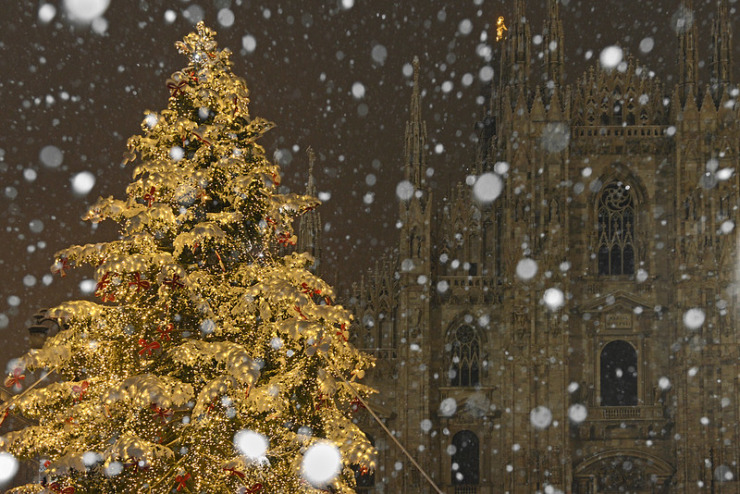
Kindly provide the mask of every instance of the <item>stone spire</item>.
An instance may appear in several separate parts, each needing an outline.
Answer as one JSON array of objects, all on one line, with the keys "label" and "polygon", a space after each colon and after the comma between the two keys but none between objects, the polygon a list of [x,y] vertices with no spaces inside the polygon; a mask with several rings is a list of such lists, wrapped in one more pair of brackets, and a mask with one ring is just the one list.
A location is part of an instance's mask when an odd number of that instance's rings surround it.
[{"label": "stone spire", "polygon": [[732,35],[731,22],[728,5],[728,0],[719,0],[717,3],[717,13],[712,26],[712,56],[710,64],[711,72],[711,82],[713,87],[722,86],[726,86],[731,83],[732,69]]},{"label": "stone spire", "polygon": [[[312,271],[317,275],[321,255],[320,236],[322,224],[321,223],[320,213],[314,209],[303,214],[299,220],[299,228],[297,252],[308,252],[315,260]],[[309,175],[305,195],[313,197],[316,197],[317,193],[313,173],[313,169],[315,161],[315,155],[313,150],[310,146],[307,150],[309,161]]]},{"label": "stone spire", "polygon": [[555,87],[559,87],[563,85],[564,62],[564,48],[563,29],[559,11],[559,0],[548,0],[549,12],[543,28],[544,38],[544,60],[546,73],[545,78],[546,83],[552,79]]},{"label": "stone spire", "polygon": [[412,183],[415,189],[420,189],[424,181],[424,175],[426,171],[427,135],[426,122],[422,121],[420,99],[421,99],[419,83],[419,61],[418,57],[414,57],[413,64],[414,78],[412,95],[411,99],[409,119],[406,125],[405,148],[405,178]]},{"label": "stone spire", "polygon": [[694,17],[693,0],[681,0],[675,28],[677,32],[678,40],[678,53],[677,58],[678,72],[678,83],[681,96],[686,99],[689,95],[696,98],[696,91],[698,80],[698,54],[696,42],[698,38],[696,23]]},{"label": "stone spire", "polygon": [[501,58],[501,85],[520,85],[524,86],[529,82],[530,66],[530,50],[531,38],[529,25],[526,20],[524,0],[515,0],[514,18],[511,27],[510,26]]}]

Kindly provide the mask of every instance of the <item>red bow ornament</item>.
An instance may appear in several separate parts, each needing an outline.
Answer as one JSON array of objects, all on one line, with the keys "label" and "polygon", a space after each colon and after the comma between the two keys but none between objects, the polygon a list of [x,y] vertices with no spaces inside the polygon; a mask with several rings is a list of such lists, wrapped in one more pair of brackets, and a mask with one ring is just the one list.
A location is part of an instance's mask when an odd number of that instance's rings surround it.
[{"label": "red bow ornament", "polygon": [[156,189],[153,185],[149,192],[142,197],[146,201],[147,207],[151,207],[155,199],[155,194],[154,196]]},{"label": "red bow ornament", "polygon": [[157,329],[160,335],[160,341],[164,341],[165,339],[171,342],[171,338],[170,333],[172,332],[174,328],[173,324],[169,323],[164,329],[160,325]]},{"label": "red bow ornament", "polygon": [[49,487],[52,492],[60,494],[72,494],[75,492],[75,488],[71,486],[65,487],[64,488],[57,482],[53,482]]},{"label": "red bow ornament", "polygon": [[128,286],[136,286],[136,293],[143,289],[145,291],[149,289],[151,285],[149,281],[142,279],[140,273],[136,272],[134,275],[134,281],[128,283]]},{"label": "red bow ornament", "polygon": [[349,334],[346,328],[345,324],[342,324],[339,330],[337,330],[335,334],[341,337],[346,343],[348,340]]},{"label": "red bow ornament", "polygon": [[181,279],[178,274],[173,274],[172,278],[170,279],[166,279],[163,283],[164,285],[169,287],[173,289],[176,288],[181,288],[185,286],[183,282],[179,280]]},{"label": "red bow ornament", "polygon": [[187,482],[191,477],[192,476],[188,473],[187,473],[183,476],[177,475],[175,479],[176,483],[178,484],[177,487],[177,491],[179,491],[184,488],[185,488]]},{"label": "red bow ornament", "polygon": [[22,374],[22,368],[15,368],[12,375],[8,377],[5,381],[5,386],[9,388],[13,388],[17,391],[21,389],[21,381],[25,379],[25,375]]},{"label": "red bow ornament", "polygon": [[299,315],[304,319],[308,319],[307,318],[302,312],[299,306],[295,305],[294,308]]},{"label": "red bow ornament", "polygon": [[236,470],[235,466],[230,468],[223,468],[224,471],[229,472],[231,476],[232,475],[236,476],[243,480],[244,478],[245,480],[245,474],[237,470]]},{"label": "red bow ornament", "polygon": [[73,385],[72,388],[72,392],[77,395],[76,400],[78,401],[82,399],[86,393],[89,386],[89,384],[87,381],[83,381],[81,385]]},{"label": "red bow ornament", "polygon": [[294,236],[291,235],[290,232],[283,232],[279,234],[278,235],[278,243],[285,245],[295,245],[296,243]]},{"label": "red bow ornament", "polygon": [[164,409],[152,403],[151,407],[154,412],[152,415],[154,417],[159,417],[163,423],[166,423],[169,417],[173,415],[173,410],[166,408]]},{"label": "red bow ornament", "polygon": [[138,353],[143,356],[145,352],[149,356],[151,356],[154,350],[161,348],[160,343],[156,341],[148,342],[142,338],[138,340],[138,344],[143,347]]},{"label": "red bow ornament", "polygon": [[260,483],[256,483],[250,487],[244,492],[249,493],[255,493],[261,490],[262,488],[262,484]]},{"label": "red bow ornament", "polygon": [[59,273],[61,277],[66,277],[66,270],[70,269],[71,265],[69,261],[66,257],[62,257],[56,261],[56,262],[52,267],[52,273]]},{"label": "red bow ornament", "polygon": [[350,404],[352,408],[352,411],[356,413],[357,412],[362,408],[366,408],[364,404],[358,399],[360,398],[354,398],[351,402]]},{"label": "red bow ornament", "polygon": [[167,88],[170,90],[172,98],[184,93],[183,89],[187,84],[187,82],[183,80],[178,83],[171,79],[167,81]]}]

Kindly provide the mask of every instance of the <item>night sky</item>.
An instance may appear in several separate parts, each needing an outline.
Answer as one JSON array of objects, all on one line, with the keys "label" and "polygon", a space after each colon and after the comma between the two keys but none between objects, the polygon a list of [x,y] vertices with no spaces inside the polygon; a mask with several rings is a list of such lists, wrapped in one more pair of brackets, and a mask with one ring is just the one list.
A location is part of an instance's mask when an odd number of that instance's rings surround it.
[{"label": "night sky", "polygon": [[[0,35],[0,222],[3,249],[0,253],[0,359],[4,362],[27,349],[26,329],[35,310],[84,295],[79,283],[93,274],[87,266],[62,279],[49,275],[55,252],[74,243],[93,243],[114,239],[117,233],[115,224],[90,225],[79,219],[98,196],[122,196],[133,170],[121,166],[126,139],[139,131],[145,110],[159,111],[167,105],[166,79],[187,62],[173,47],[201,18],[218,33],[219,46],[232,49],[235,73],[245,78],[251,91],[251,114],[272,120],[278,125],[261,143],[283,166],[283,185],[292,192],[303,192],[307,175],[306,147],[312,146],[319,157],[314,175],[325,203],[320,210],[324,222],[322,276],[340,289],[349,287],[397,241],[395,187],[402,178],[403,141],[410,94],[410,63],[415,55],[420,57],[423,113],[429,130],[433,192],[439,199],[451,184],[464,179],[475,157],[475,123],[484,116],[488,83],[478,76],[488,64],[498,69],[492,25],[500,14],[512,23],[513,0],[310,0],[274,1],[234,0],[115,0],[93,24],[71,21],[62,1],[3,1]],[[674,77],[676,40],[673,24],[680,0],[606,2],[566,0],[560,4],[565,33],[566,81],[572,84],[607,46],[618,44],[670,85]],[[708,62],[714,0],[694,1],[701,59]],[[533,36],[541,33],[546,0],[529,1],[526,9]],[[75,193],[71,180],[85,171],[95,176],[95,184],[87,194]],[[531,46],[535,57],[544,48],[541,44]],[[736,17],[737,1],[731,1],[732,15]],[[539,75],[539,63],[535,60],[533,73]],[[740,56],[736,48],[734,58],[738,68]]]}]

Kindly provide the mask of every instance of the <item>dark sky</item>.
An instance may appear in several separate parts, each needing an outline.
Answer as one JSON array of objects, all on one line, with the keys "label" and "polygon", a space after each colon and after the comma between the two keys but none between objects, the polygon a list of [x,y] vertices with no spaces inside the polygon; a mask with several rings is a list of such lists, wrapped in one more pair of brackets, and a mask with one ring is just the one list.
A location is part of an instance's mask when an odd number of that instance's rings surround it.
[{"label": "dark sky", "polygon": [[[490,26],[500,14],[510,23],[514,0],[293,0],[289,1],[221,0],[115,0],[93,25],[76,24],[67,17],[63,0],[3,1],[0,40],[0,236],[0,337],[2,362],[23,352],[30,316],[39,308],[82,296],[79,282],[93,274],[86,267],[63,279],[45,280],[56,251],[74,243],[99,242],[115,238],[116,226],[103,224],[96,229],[79,218],[99,195],[121,196],[132,172],[120,165],[126,139],[138,132],[145,110],[162,110],[167,102],[166,78],[187,63],[172,44],[189,32],[201,17],[218,32],[219,46],[232,48],[235,72],[245,78],[251,91],[251,113],[273,120],[278,126],[263,142],[270,155],[278,150],[287,188],[299,192],[304,190],[307,169],[306,146],[312,146],[319,157],[316,175],[319,190],[328,197],[320,211],[327,230],[323,238],[323,277],[341,288],[349,286],[395,242],[397,207],[394,188],[402,177],[403,134],[410,94],[410,80],[403,68],[418,54],[422,66],[423,112],[428,124],[436,197],[444,194],[449,182],[463,180],[475,154],[474,127],[485,111],[479,96],[486,88],[477,75],[486,64],[485,50],[497,51]],[[560,5],[564,25],[567,81],[572,83],[608,45],[619,44],[669,83],[674,74],[676,41],[671,21],[678,9],[679,0],[617,1],[564,0]],[[707,60],[714,1],[695,0],[701,60]],[[527,10],[534,36],[541,32],[546,0],[528,1]],[[70,181],[81,172],[91,172],[97,181],[88,195],[75,194]],[[64,153],[61,165],[46,167],[39,155],[49,145]],[[652,38],[653,48],[645,54],[639,48],[645,38]],[[365,89],[359,100],[352,92],[357,82]],[[543,45],[534,45],[531,52],[536,55]]]}]

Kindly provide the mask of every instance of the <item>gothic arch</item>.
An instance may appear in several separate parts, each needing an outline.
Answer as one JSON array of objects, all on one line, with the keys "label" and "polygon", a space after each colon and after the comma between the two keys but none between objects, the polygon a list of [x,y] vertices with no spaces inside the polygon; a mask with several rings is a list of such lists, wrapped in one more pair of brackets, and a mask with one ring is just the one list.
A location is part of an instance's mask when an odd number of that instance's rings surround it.
[{"label": "gothic arch", "polygon": [[675,471],[672,465],[658,457],[634,448],[626,448],[606,451],[594,454],[577,465],[574,470],[574,481],[573,492],[583,493],[588,492],[602,492],[604,488],[619,488],[619,492],[630,492],[634,491],[645,492],[665,493],[669,492],[671,479]]},{"label": "gothic arch", "polygon": [[635,406],[639,404],[638,394],[639,372],[638,353],[636,348],[630,343],[624,340],[617,339],[609,342],[599,351],[600,401],[600,406]]},{"label": "gothic arch", "polygon": [[450,326],[445,339],[445,373],[448,377],[448,382],[450,386],[469,387],[481,384],[481,377],[483,354],[483,340],[481,332],[476,329],[473,324],[462,321]]},{"label": "gothic arch", "polygon": [[647,194],[644,184],[626,165],[616,162],[611,165],[611,170],[600,177],[601,188],[592,196],[592,206],[591,211],[593,224],[592,245],[597,255],[594,271],[600,275],[633,275],[638,266],[649,261],[645,255],[645,232],[649,230],[648,224],[651,218],[646,214]]},{"label": "gothic arch", "polygon": [[462,430],[453,435],[452,442],[454,449],[451,459],[450,471],[452,484],[457,485],[475,485],[479,484],[480,456],[479,439],[475,433],[469,430]]}]

